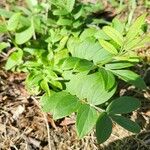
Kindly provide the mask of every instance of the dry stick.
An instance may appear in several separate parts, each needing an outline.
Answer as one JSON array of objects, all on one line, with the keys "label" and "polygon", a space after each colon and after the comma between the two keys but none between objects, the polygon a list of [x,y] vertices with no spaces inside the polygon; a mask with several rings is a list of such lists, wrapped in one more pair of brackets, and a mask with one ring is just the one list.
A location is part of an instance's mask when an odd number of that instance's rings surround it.
[{"label": "dry stick", "polygon": [[50,135],[49,125],[47,120],[47,116],[46,113],[43,113],[44,119],[46,124],[48,136],[48,140],[49,150],[51,150],[51,146]]},{"label": "dry stick", "polygon": [[[47,130],[48,138],[48,144],[49,150],[53,150],[51,149],[51,145],[50,134],[49,125],[47,119],[46,113],[43,112],[43,114],[46,126]],[[31,97],[35,102],[36,104],[40,109],[41,111],[41,108],[38,101],[35,99],[37,98]]]}]

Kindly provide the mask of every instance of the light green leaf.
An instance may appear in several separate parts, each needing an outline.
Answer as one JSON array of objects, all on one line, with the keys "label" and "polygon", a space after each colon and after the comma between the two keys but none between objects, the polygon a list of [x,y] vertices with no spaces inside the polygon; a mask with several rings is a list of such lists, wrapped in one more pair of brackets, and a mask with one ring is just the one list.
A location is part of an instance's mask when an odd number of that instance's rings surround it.
[{"label": "light green leaf", "polygon": [[65,58],[69,57],[67,49],[63,49],[61,50],[60,50],[56,53],[55,53],[54,57],[52,54],[52,59],[54,59],[54,64],[58,64],[61,59],[65,59]]},{"label": "light green leaf", "polygon": [[137,87],[141,89],[146,89],[146,85],[143,79],[137,74],[132,71],[128,70],[111,70],[111,72],[112,72],[120,78],[125,81],[136,86]]},{"label": "light green leaf", "polygon": [[118,18],[114,18],[112,22],[112,24],[115,30],[116,29],[119,33],[123,34],[125,28],[125,24],[121,22]]},{"label": "light green leaf", "polygon": [[[137,55],[132,57],[131,55],[130,57],[128,53],[126,56],[116,56],[115,59],[117,61],[122,61],[134,63],[138,63],[140,60],[139,56],[137,56]],[[128,55],[128,56],[127,57],[127,55]]]},{"label": "light green leaf", "polygon": [[42,96],[42,97],[40,101],[41,105],[43,109],[43,111],[52,113],[53,114],[53,118],[56,120],[67,116],[74,112],[76,112],[79,106],[79,102],[77,97],[69,94],[70,93],[64,92],[63,91],[61,92],[55,93],[50,96],[46,95]]},{"label": "light green leaf", "polygon": [[110,43],[106,41],[101,39],[102,40],[99,40],[100,43],[103,48],[112,54],[116,55],[117,53],[118,55],[118,52],[116,48]]},{"label": "light green leaf", "polygon": [[50,94],[50,90],[48,85],[48,81],[47,83],[46,79],[43,79],[40,83],[41,88],[47,93],[48,93],[49,96]]},{"label": "light green leaf", "polygon": [[111,118],[118,124],[127,130],[134,133],[139,133],[141,129],[139,125],[136,123],[125,117],[117,115],[111,116]]},{"label": "light green leaf", "polygon": [[8,21],[7,28],[9,31],[12,31],[16,30],[19,23],[19,21],[21,14],[19,13],[14,13]]},{"label": "light green leaf", "polygon": [[82,59],[93,60],[94,63],[97,64],[104,64],[102,63],[109,62],[112,58],[112,54],[105,50],[100,46],[99,42],[95,42],[95,40],[90,38],[85,39],[87,40],[81,41],[78,39],[74,38],[70,38],[68,41],[67,46],[68,49],[71,53],[73,57],[77,57]]},{"label": "light green leaf", "polygon": [[13,14],[13,12],[11,11],[9,11],[5,9],[0,8],[0,16],[2,16],[6,18],[10,18]]},{"label": "light green leaf", "polygon": [[123,37],[118,31],[113,28],[109,26],[105,26],[104,28],[103,26],[103,31],[114,41],[120,46],[124,45],[123,44],[123,40],[124,41]]},{"label": "light green leaf", "polygon": [[106,40],[110,40],[111,38],[102,30],[97,30],[97,31],[94,36],[96,39],[100,40],[101,39]]},{"label": "light green leaf", "polygon": [[110,136],[112,132],[112,122],[111,120],[106,113],[107,112],[104,112],[100,114],[96,124],[96,136],[99,144],[105,142]]},{"label": "light green leaf", "polygon": [[[87,60],[78,58],[76,57],[69,57],[63,60],[62,61],[63,61],[61,65],[60,64],[61,69],[66,70],[74,69],[72,70],[74,71],[78,71],[76,72],[81,71],[91,70],[94,65],[93,64],[93,63]],[[61,61],[59,62],[61,63]]]},{"label": "light green leaf", "polygon": [[67,4],[66,7],[68,11],[68,12],[72,12],[73,9],[75,4],[75,0],[67,0]]},{"label": "light green leaf", "polygon": [[7,27],[5,23],[0,22],[0,33],[7,33]]},{"label": "light green leaf", "polygon": [[34,27],[32,23],[31,26],[25,30],[19,33],[16,33],[15,38],[16,43],[20,45],[25,43],[29,40],[30,40],[34,33]]},{"label": "light green leaf", "polygon": [[107,112],[110,114],[119,114],[128,113],[133,111],[140,107],[141,104],[139,100],[135,98],[127,96],[123,96],[114,100],[109,104],[107,108]]},{"label": "light green leaf", "polygon": [[86,29],[81,33],[80,38],[81,40],[85,40],[87,38],[94,36],[95,34],[98,30],[95,28],[88,28]]},{"label": "light green leaf", "polygon": [[4,49],[8,47],[10,47],[10,44],[5,42],[1,42],[0,45],[0,54],[3,50]]},{"label": "light green leaf", "polygon": [[119,62],[114,62],[106,64],[105,67],[109,69],[113,69],[111,70],[116,69],[120,69],[127,68],[135,65],[133,64],[135,63],[132,63],[124,61],[117,61]]},{"label": "light green leaf", "polygon": [[88,103],[90,104],[97,105],[101,104],[105,102],[112,97],[116,90],[116,85],[114,77],[111,73],[104,70],[102,71],[88,75],[87,74],[83,72],[73,76],[70,81],[71,82],[67,83],[67,89],[72,95],[76,95],[80,99],[87,99]]},{"label": "light green leaf", "polygon": [[134,50],[145,47],[147,43],[147,46],[150,42],[150,35],[146,35],[143,37],[138,37],[134,39],[133,40],[128,42],[129,43],[126,43],[124,47],[126,48],[123,48],[127,51],[132,50]]},{"label": "light green leaf", "polygon": [[61,16],[69,14],[68,13],[68,11],[64,9],[57,9],[52,12],[54,14],[52,15]]},{"label": "light green leaf", "polygon": [[72,22],[72,20],[60,17],[58,21],[57,20],[57,25],[71,26]]},{"label": "light green leaf", "polygon": [[136,37],[140,31],[142,26],[145,22],[146,16],[147,15],[145,12],[144,14],[137,18],[136,20],[131,27],[130,27],[126,36],[127,41],[130,41]]},{"label": "light green leaf", "polygon": [[34,94],[39,94],[40,90],[40,83],[43,79],[43,74],[39,73],[41,72],[36,71],[32,71],[27,77],[25,81],[25,84],[27,89],[29,93]]},{"label": "light green leaf", "polygon": [[77,133],[79,137],[79,138],[83,138],[84,136],[90,132],[95,125],[98,117],[98,114],[96,110],[89,105],[85,104],[82,104],[79,109],[77,113],[76,125]]},{"label": "light green leaf", "polygon": [[84,8],[83,5],[78,5],[80,6],[75,7],[73,13],[72,11],[74,19],[76,20],[81,17],[84,12]]},{"label": "light green leaf", "polygon": [[28,6],[32,11],[34,7],[38,5],[38,1],[36,0],[26,0]]},{"label": "light green leaf", "polygon": [[57,47],[56,51],[62,50],[65,46],[69,37],[67,36],[65,36],[60,40],[58,48]]},{"label": "light green leaf", "polygon": [[22,62],[23,51],[20,49],[16,51],[11,54],[8,59],[5,65],[5,69],[8,70],[9,70],[16,66],[21,64]]},{"label": "light green leaf", "polygon": [[142,37],[138,37],[134,39],[125,43],[124,48],[127,52],[128,51],[131,50],[129,51],[133,50],[136,45],[139,44],[142,39],[140,38]]}]

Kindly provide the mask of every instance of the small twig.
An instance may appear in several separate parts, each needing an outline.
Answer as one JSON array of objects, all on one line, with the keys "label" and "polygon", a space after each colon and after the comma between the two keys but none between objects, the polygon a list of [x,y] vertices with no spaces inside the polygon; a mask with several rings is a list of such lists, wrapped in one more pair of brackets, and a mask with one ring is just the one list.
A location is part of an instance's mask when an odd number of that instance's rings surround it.
[{"label": "small twig", "polygon": [[[43,114],[46,126],[47,130],[48,138],[48,144],[49,150],[53,150],[51,149],[51,145],[50,134],[49,126],[46,113],[43,112]],[[32,97],[32,98],[35,102],[36,104],[40,109],[41,111],[41,107],[36,99],[37,98]]]},{"label": "small twig", "polygon": [[20,150],[14,145],[10,146],[12,147],[16,150]]},{"label": "small twig", "polygon": [[51,150],[51,145],[50,134],[49,125],[47,120],[47,116],[44,112],[43,114],[44,118],[46,124],[48,137],[48,142],[49,150]]}]

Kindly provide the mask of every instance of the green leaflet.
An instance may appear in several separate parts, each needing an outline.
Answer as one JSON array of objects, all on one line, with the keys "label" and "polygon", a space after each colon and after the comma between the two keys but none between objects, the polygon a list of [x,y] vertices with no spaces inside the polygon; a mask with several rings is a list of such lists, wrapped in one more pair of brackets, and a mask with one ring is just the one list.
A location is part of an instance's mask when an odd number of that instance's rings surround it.
[{"label": "green leaflet", "polygon": [[112,132],[112,122],[110,118],[109,117],[106,112],[104,112],[100,114],[96,124],[96,136],[99,144],[100,144],[106,141],[110,136]]},{"label": "green leaflet", "polygon": [[137,74],[129,70],[111,70],[111,72],[112,72],[120,78],[125,81],[136,86],[137,87],[141,89],[146,89],[146,85],[143,79]]},{"label": "green leaflet", "polygon": [[141,129],[139,125],[136,123],[125,117],[117,115],[111,116],[111,118],[118,124],[127,130],[134,133],[139,133]]},{"label": "green leaflet", "polygon": [[138,49],[143,47],[150,42],[150,35],[145,35],[144,38],[143,36],[141,40],[141,37],[134,38],[133,40],[129,41],[126,43],[125,42],[124,48],[126,51]]},{"label": "green leaflet", "polygon": [[66,9],[69,11],[67,12],[72,12],[73,9],[75,4],[75,0],[67,0]]},{"label": "green leaflet", "polygon": [[13,13],[14,12],[10,11],[0,8],[0,16],[2,16],[6,18],[10,18],[13,14]]},{"label": "green leaflet", "polygon": [[116,48],[110,43],[104,40],[99,40],[100,43],[103,48],[112,54],[116,55],[117,53],[118,55],[118,52]]},{"label": "green leaflet", "polygon": [[67,58],[66,58],[60,61],[59,64],[60,68],[63,70],[71,70],[71,69],[75,72],[86,71],[86,70],[88,71],[92,69],[94,65],[93,64],[93,63],[87,60],[78,58],[76,57],[69,57]]},{"label": "green leaflet", "polygon": [[26,0],[26,2],[28,6],[32,11],[34,7],[38,5],[38,1],[36,0]]},{"label": "green leaflet", "polygon": [[40,84],[43,79],[43,75],[39,72],[37,71],[33,71],[29,74],[28,75],[25,81],[25,83],[26,87],[31,94],[39,94],[40,90]]},{"label": "green leaflet", "polygon": [[94,36],[95,38],[100,40],[101,39],[106,40],[110,40],[111,38],[102,30],[97,30],[97,31]]},{"label": "green leaflet", "polygon": [[82,104],[79,109],[77,113],[76,125],[77,133],[80,139],[81,138],[82,138],[90,132],[95,125],[98,117],[98,114],[96,110],[89,105],[85,104]]},{"label": "green leaflet", "polygon": [[66,26],[71,26],[72,22],[72,20],[60,17],[58,21],[57,20],[57,25]]},{"label": "green leaflet", "polygon": [[42,96],[40,101],[43,111],[52,113],[53,114],[53,118],[56,120],[64,117],[69,115],[74,112],[76,112],[79,106],[79,102],[77,97],[74,96],[69,94],[69,93],[63,91],[61,92],[55,93],[50,96],[46,95]]},{"label": "green leaflet", "polygon": [[5,23],[1,23],[0,21],[0,33],[7,33],[7,27]]},{"label": "green leaflet", "polygon": [[111,102],[108,106],[106,111],[110,114],[122,114],[131,112],[135,110],[140,107],[141,104],[139,100],[135,98],[127,96],[123,96],[121,97],[116,99]]},{"label": "green leaflet", "polygon": [[68,13],[68,11],[64,9],[57,10],[57,9],[53,11],[53,15],[60,16],[67,15]]},{"label": "green leaflet", "polygon": [[14,13],[8,21],[7,28],[9,31],[12,31],[16,30],[19,23],[19,21],[21,14],[19,13]]},{"label": "green leaflet", "polygon": [[5,48],[10,47],[10,44],[5,42],[1,42],[0,45],[0,54]]},{"label": "green leaflet", "polygon": [[131,63],[126,61],[119,61],[115,62],[112,62],[105,65],[106,68],[114,70],[115,69],[119,69],[128,68],[135,65],[135,63]]},{"label": "green leaflet", "polygon": [[70,51],[73,57],[77,57],[82,59],[93,60],[94,64],[102,64],[106,62],[109,62],[112,58],[112,54],[105,50],[100,46],[99,42],[95,42],[95,40],[90,38],[84,39],[86,40],[82,41],[78,40],[80,39],[70,38],[67,44],[67,49],[68,47],[69,53]]},{"label": "green leaflet", "polygon": [[136,37],[140,31],[142,26],[145,22],[145,19],[147,14],[144,13],[144,14],[137,18],[137,19],[132,25],[129,29],[127,34],[126,37],[127,41],[130,41]]},{"label": "green leaflet", "polygon": [[16,43],[20,45],[25,43],[29,40],[30,40],[34,33],[34,29],[33,22],[30,27],[23,31],[19,33],[16,33],[15,38]]},{"label": "green leaflet", "polygon": [[120,46],[124,45],[123,44],[123,40],[124,41],[123,37],[118,31],[113,28],[109,26],[105,26],[104,28],[103,26],[103,31],[114,41]]},{"label": "green leaflet", "polygon": [[123,33],[125,29],[125,24],[120,21],[119,19],[115,18],[112,20],[112,24],[115,30],[116,29],[119,33],[123,34]]},{"label": "green leaflet", "polygon": [[99,31],[95,28],[90,28],[86,29],[81,33],[80,38],[82,40],[84,40],[93,36],[97,33],[95,32],[97,32]]},{"label": "green leaflet", "polygon": [[96,105],[102,104],[103,103],[110,99],[115,92],[116,90],[116,85],[114,77],[111,73],[104,70],[102,71],[88,75],[83,73],[80,73],[76,75],[72,76],[72,77],[69,83],[67,83],[67,91],[71,93],[72,95],[76,95],[80,99],[84,99],[86,98],[89,104]]},{"label": "green leaflet", "polygon": [[20,49],[16,51],[11,54],[8,59],[5,65],[5,69],[8,70],[12,69],[14,67],[19,65],[23,62],[22,59],[23,55],[23,51]]},{"label": "green leaflet", "polygon": [[40,83],[41,88],[49,95],[50,95],[50,91],[48,83],[46,80],[47,79],[43,79]]}]

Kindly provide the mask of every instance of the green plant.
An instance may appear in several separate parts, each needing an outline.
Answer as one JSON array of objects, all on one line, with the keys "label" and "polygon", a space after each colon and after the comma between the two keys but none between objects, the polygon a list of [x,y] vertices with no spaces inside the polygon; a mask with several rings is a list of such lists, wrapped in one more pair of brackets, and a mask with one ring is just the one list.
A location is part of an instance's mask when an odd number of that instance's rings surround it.
[{"label": "green plant", "polygon": [[[0,32],[7,33],[10,39],[10,44],[17,50],[11,54],[8,59],[5,66],[6,70],[28,72],[28,76],[26,80],[26,86],[32,94],[44,93],[40,101],[43,111],[52,113],[54,119],[56,120],[72,114],[74,111],[77,115],[76,126],[78,136],[81,138],[90,132],[92,128],[96,125],[96,135],[99,143],[101,143],[108,139],[112,131],[112,125],[114,121],[129,131],[137,133],[140,131],[140,127],[134,122],[123,116],[122,115],[133,111],[140,107],[140,102],[136,98],[125,96],[117,98],[113,97],[117,90],[118,78],[141,89],[146,89],[146,86],[142,78],[129,68],[137,64],[140,60],[135,51],[137,49],[143,47],[150,41],[150,37],[145,32],[145,21],[146,13],[141,16],[129,27],[115,18],[110,25],[103,26],[102,30],[98,25],[100,23],[91,18],[91,12],[97,10],[97,5],[90,4],[88,5],[84,5],[78,2],[66,0],[63,4],[61,0],[50,0],[49,3],[44,3],[40,4],[36,3],[29,5],[31,10],[22,7],[17,9],[17,13],[0,10],[3,17],[10,18],[8,21],[4,20],[0,27]],[[2,42],[0,46],[1,50],[7,47],[7,43]]]}]

